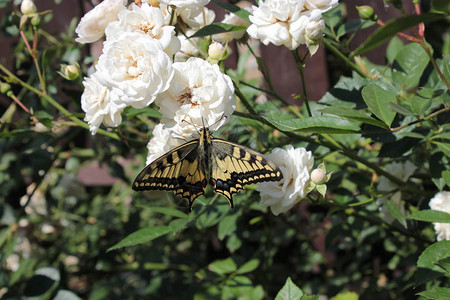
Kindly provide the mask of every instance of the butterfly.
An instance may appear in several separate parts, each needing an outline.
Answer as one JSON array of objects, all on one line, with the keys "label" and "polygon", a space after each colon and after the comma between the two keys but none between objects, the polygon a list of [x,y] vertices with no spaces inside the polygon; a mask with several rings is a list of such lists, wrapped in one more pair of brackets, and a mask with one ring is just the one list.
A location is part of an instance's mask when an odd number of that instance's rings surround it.
[{"label": "butterfly", "polygon": [[145,167],[137,176],[133,183],[132,188],[137,191],[148,190],[165,190],[172,191],[177,195],[181,196],[189,201],[189,211],[191,211],[194,200],[203,194],[208,182],[210,183],[216,193],[224,195],[228,200],[231,207],[233,207],[232,196],[249,184],[266,181],[280,181],[283,177],[280,168],[273,162],[259,153],[246,147],[224,140],[212,137],[209,129],[203,126],[199,138],[188,142],[173,149],[155,160]]}]

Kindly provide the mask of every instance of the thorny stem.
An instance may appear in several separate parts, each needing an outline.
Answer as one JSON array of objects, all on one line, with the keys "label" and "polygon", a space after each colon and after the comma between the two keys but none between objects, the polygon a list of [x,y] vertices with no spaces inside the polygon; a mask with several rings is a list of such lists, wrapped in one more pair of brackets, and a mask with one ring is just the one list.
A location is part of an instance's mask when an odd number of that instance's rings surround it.
[{"label": "thorny stem", "polygon": [[[4,65],[0,64],[0,70],[4,72],[10,79],[7,81],[13,82],[19,84],[23,87],[36,94],[43,99],[47,101],[58,110],[66,117],[74,122],[81,127],[89,130],[89,125],[81,120],[74,116],[66,109],[55,100],[44,92],[40,91],[41,90],[35,88],[21,80],[8,70]],[[116,134],[102,129],[98,129],[97,133],[101,134],[114,139],[119,140],[119,138]]]},{"label": "thorny stem", "polygon": [[13,100],[15,102],[26,112],[31,115],[31,117],[35,123],[38,123],[39,121],[31,112],[15,95],[10,95],[10,96]]}]

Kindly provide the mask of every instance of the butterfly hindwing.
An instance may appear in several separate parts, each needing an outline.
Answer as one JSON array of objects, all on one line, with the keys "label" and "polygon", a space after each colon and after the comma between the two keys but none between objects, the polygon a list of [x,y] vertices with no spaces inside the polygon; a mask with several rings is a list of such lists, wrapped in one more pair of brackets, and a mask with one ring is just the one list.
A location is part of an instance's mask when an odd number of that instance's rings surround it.
[{"label": "butterfly hindwing", "polygon": [[138,175],[134,181],[133,186],[133,190],[168,190],[189,200],[189,206],[191,206],[193,201],[198,197],[204,193],[204,188],[206,185],[206,177],[200,165],[201,163],[198,151],[199,144],[198,140],[194,140],[173,149],[155,160],[143,169]]},{"label": "butterfly hindwing", "polygon": [[211,167],[210,182],[216,192],[224,195],[229,201],[231,206],[233,206],[232,195],[242,190],[245,185],[265,181],[276,181],[281,180],[283,176],[278,166],[274,163],[259,153],[243,146],[220,139],[213,138],[211,141]]}]

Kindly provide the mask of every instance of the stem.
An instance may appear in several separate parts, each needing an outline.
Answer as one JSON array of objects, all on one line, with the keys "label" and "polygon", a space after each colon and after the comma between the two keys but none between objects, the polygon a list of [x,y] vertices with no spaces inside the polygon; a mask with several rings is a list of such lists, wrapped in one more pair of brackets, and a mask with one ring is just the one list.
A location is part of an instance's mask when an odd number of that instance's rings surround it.
[{"label": "stem", "polygon": [[12,98],[14,102],[15,102],[26,112],[31,115],[31,117],[35,123],[39,123],[39,120],[33,115],[32,114],[28,108],[14,95],[9,96]]},{"label": "stem", "polygon": [[369,78],[370,76],[362,70],[359,66],[355,64],[346,56],[342,53],[327,40],[323,38],[323,42],[326,48],[332,52],[334,54],[348,65],[360,75],[366,78]]},{"label": "stem", "polygon": [[310,107],[308,98],[307,93],[305,81],[304,76],[303,67],[304,63],[303,62],[300,58],[298,53],[298,49],[291,51],[294,57],[301,80],[302,87],[303,93],[303,99],[305,102],[306,107],[309,117],[312,117],[312,113]]},{"label": "stem", "polygon": [[442,80],[448,89],[450,89],[450,82],[448,81],[447,80],[439,68],[430,50],[430,49],[425,42],[425,41],[423,38],[419,43],[425,51],[427,54],[433,66],[441,80]]},{"label": "stem", "polygon": [[437,115],[447,111],[450,111],[450,107],[446,107],[442,109],[441,109],[430,114],[429,115],[411,122],[398,127],[392,128],[390,130],[391,132],[395,132],[405,128],[412,125],[428,120],[436,116]]},{"label": "stem", "polygon": [[274,88],[269,74],[265,72],[263,64],[261,61],[260,57],[257,56],[247,41],[246,44],[249,50],[255,58],[259,67],[259,71],[261,72],[263,76],[265,81],[269,87],[270,91],[274,91]]},{"label": "stem", "polygon": [[[42,76],[37,58],[35,54],[36,50],[32,50],[27,40],[23,31],[20,31],[20,34],[32,58],[35,65],[36,71],[38,76],[42,91],[45,93],[43,94],[47,94],[46,89],[45,83]],[[35,47],[35,42],[34,45]]]},{"label": "stem", "polygon": [[[0,70],[9,76],[9,81],[19,84],[23,87],[36,94],[47,101],[58,110],[66,117],[74,122],[81,127],[89,130],[89,125],[83,121],[74,116],[66,109],[62,106],[55,100],[49,96],[45,93],[35,88],[21,80],[12,73],[4,66],[0,63]],[[113,139],[119,140],[119,138],[116,134],[102,129],[98,129],[97,133],[104,135]]]}]

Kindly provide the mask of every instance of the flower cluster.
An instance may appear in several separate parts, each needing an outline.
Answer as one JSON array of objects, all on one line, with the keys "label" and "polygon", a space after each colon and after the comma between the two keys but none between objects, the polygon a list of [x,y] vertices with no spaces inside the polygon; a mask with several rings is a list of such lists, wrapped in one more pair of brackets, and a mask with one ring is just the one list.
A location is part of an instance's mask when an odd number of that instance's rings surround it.
[{"label": "flower cluster", "polygon": [[[83,81],[85,90],[80,101],[91,131],[94,135],[102,124],[109,127],[117,127],[122,121],[122,112],[126,107],[143,108],[156,101],[163,116],[163,126],[155,130],[154,136],[166,137],[168,133],[160,134],[160,131],[168,131],[171,135],[188,139],[197,132],[198,128],[192,124],[220,127],[228,120],[235,108],[234,88],[230,78],[221,72],[217,65],[213,65],[200,58],[186,56],[173,64],[172,57],[180,57],[179,53],[190,47],[194,49],[189,51],[199,55],[191,41],[185,38],[186,34],[212,22],[215,17],[213,12],[203,6],[209,2],[205,0],[189,1],[161,1],[157,8],[146,2],[139,6],[134,3],[126,7],[127,0],[105,0],[84,16],[76,29],[78,36],[77,41],[81,43],[91,43],[106,35],[102,53],[95,67],[95,71]],[[186,33],[177,37],[175,29],[177,22],[184,25],[179,31]],[[156,148],[149,145],[150,150]],[[152,138],[153,143],[159,143]]]},{"label": "flower cluster", "polygon": [[253,7],[253,15],[249,17],[252,24],[247,30],[248,34],[253,38],[261,40],[263,44],[267,45],[271,43],[278,46],[283,45],[292,50],[296,49],[300,44],[306,44],[312,56],[317,51],[319,43],[322,37],[325,25],[322,19],[322,13],[338,5],[338,0],[270,0],[260,1],[258,7]]},{"label": "flower cluster", "polygon": [[[216,42],[210,45],[208,60],[198,57],[201,53],[196,38],[186,39],[201,27],[213,22],[215,14],[203,6],[210,0],[171,1],[160,0],[155,7],[155,1],[142,1],[141,7],[133,3],[126,8],[126,0],[105,0],[82,18],[76,30],[79,36],[76,40],[81,43],[91,43],[105,36],[102,53],[94,67],[94,71],[83,82],[85,89],[81,99],[82,108],[86,114],[85,119],[89,125],[91,131],[94,135],[102,124],[109,127],[117,127],[122,121],[122,113],[126,107],[143,108],[152,104],[157,105],[162,116],[160,124],[156,125],[153,131],[153,137],[148,144],[147,164],[187,140],[193,139],[202,125],[216,130],[228,121],[236,106],[233,83],[227,75],[223,74],[216,63],[227,55],[227,48]],[[311,152],[288,145],[285,150],[277,148],[267,156],[280,166],[284,176],[283,181],[262,183],[258,188],[261,194],[263,204],[271,207],[273,214],[285,212],[306,196],[309,191],[310,175],[314,162]],[[310,25],[314,13],[321,12],[334,4],[309,1],[296,8],[296,16],[306,18]],[[226,43],[234,39],[240,39],[246,32],[242,31],[213,36],[215,40]],[[253,19],[258,23],[257,16],[261,15],[260,9],[272,8],[273,4],[282,5],[282,1],[266,1],[256,10]],[[232,15],[227,15],[223,22],[241,26],[251,25]],[[286,6],[286,11],[290,13],[290,6]],[[281,14],[277,20],[282,20]],[[305,32],[309,32],[306,25]]]}]

